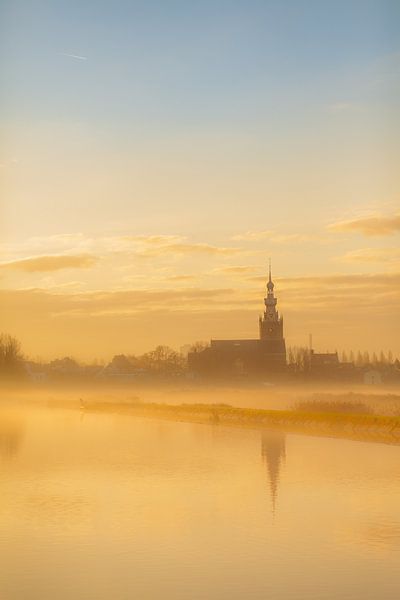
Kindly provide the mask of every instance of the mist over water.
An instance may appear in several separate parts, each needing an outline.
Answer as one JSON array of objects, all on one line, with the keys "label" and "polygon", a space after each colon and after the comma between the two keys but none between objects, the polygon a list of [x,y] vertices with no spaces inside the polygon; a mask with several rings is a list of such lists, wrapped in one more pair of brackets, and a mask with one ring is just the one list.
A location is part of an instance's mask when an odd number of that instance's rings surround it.
[{"label": "mist over water", "polygon": [[172,382],[141,384],[94,384],[90,382],[84,384],[75,382],[32,385],[31,383],[1,388],[1,398],[21,407],[40,405],[55,407],[62,405],[72,408],[99,402],[106,405],[128,405],[134,403],[150,403],[174,405],[193,404],[217,405],[224,404],[236,407],[273,410],[304,410],[314,412],[338,411],[358,414],[365,413],[396,416],[400,416],[400,395],[398,386],[379,386],[375,387],[360,385],[353,386],[327,383],[317,383],[298,385],[274,384],[268,381],[264,382],[222,384],[217,385],[213,382],[195,383],[178,381]]},{"label": "mist over water", "polygon": [[261,431],[138,418],[127,414],[92,413],[73,408],[21,407],[0,410],[0,454],[1,474],[0,597],[8,599],[81,598],[90,600],[111,598],[276,599],[399,598],[398,566],[400,558],[400,454],[397,446],[306,436],[266,430]]}]

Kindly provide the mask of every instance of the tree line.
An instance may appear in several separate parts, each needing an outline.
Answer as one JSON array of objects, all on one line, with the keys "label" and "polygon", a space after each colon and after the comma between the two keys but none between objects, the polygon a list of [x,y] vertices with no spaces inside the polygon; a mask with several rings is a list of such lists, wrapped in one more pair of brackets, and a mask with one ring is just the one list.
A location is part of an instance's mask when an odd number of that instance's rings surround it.
[{"label": "tree line", "polygon": [[[82,365],[69,356],[51,361],[45,365],[36,365],[41,366],[55,375],[63,375],[68,376],[77,375],[85,371],[89,373],[103,370],[106,374],[127,375],[142,371],[157,376],[177,376],[184,373],[187,368],[187,362],[186,355],[165,345],[159,345],[154,349],[141,355],[129,355],[121,354],[115,355],[107,365]],[[22,377],[26,372],[25,366],[26,360],[21,350],[21,345],[18,339],[6,333],[0,333],[0,377],[5,378]],[[367,351],[348,352],[344,351],[339,356],[341,364],[352,364],[357,367],[369,367],[383,368],[394,364],[394,359],[391,351],[371,354]],[[301,346],[293,346],[288,348],[287,357],[289,368],[296,372],[300,373],[308,371],[311,365],[311,353],[309,348]],[[189,351],[202,351],[208,343],[198,341],[188,347]]]},{"label": "tree line", "polygon": [[[387,367],[394,364],[395,360],[391,351],[386,354],[382,351],[378,353],[374,352],[371,354],[367,351],[350,351],[348,352],[344,351],[337,355],[342,364],[350,364],[359,367],[373,367],[380,368]],[[288,347],[287,356],[288,364],[295,372],[304,372],[310,369],[311,363],[311,353],[309,348],[301,346]]]}]

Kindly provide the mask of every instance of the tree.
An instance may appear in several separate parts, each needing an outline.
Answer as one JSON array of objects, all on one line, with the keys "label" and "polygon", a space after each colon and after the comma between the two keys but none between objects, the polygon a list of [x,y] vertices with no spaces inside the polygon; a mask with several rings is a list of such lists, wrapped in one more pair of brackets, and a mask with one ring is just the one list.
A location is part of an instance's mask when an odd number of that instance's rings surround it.
[{"label": "tree", "polygon": [[23,364],[23,356],[21,350],[21,344],[16,338],[8,334],[2,333],[0,336],[0,373],[2,376],[11,377],[20,376],[24,373]]},{"label": "tree", "polygon": [[304,347],[296,347],[290,347],[288,351],[288,356],[289,364],[295,372],[305,372],[309,370],[310,366],[310,352],[308,348]]},{"label": "tree", "polygon": [[190,345],[190,352],[200,352],[202,351],[209,346],[208,342],[204,341],[197,341]]},{"label": "tree", "polygon": [[140,362],[142,363],[143,367],[160,375],[174,375],[182,373],[184,371],[186,364],[185,358],[179,353],[167,346],[159,345],[154,350],[147,353],[140,357]]},{"label": "tree", "polygon": [[61,359],[56,359],[50,362],[49,365],[50,368],[54,373],[67,376],[75,375],[80,372],[81,368],[77,361],[72,358],[67,356]]},{"label": "tree", "polygon": [[135,370],[135,365],[133,360],[125,355],[121,354],[122,355],[115,355],[112,360],[106,368],[116,374],[132,374]]}]

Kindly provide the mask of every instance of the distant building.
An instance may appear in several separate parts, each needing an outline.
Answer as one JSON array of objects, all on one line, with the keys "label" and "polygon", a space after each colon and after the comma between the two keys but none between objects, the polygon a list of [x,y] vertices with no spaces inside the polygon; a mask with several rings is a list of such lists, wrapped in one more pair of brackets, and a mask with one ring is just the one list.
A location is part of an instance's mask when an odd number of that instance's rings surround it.
[{"label": "distant building", "polygon": [[313,374],[322,374],[320,375],[330,374],[337,371],[339,366],[339,358],[337,352],[331,353],[316,353],[311,348],[310,353],[310,369]]},{"label": "distant building", "polygon": [[309,376],[313,379],[333,379],[345,381],[356,381],[360,377],[354,364],[349,362],[340,362],[339,357],[337,352],[316,353],[312,348],[309,355]]},{"label": "distant building", "polygon": [[283,319],[277,311],[277,300],[274,295],[274,284],[272,280],[270,265],[267,292],[264,302],[265,307],[263,315],[259,319],[259,339],[245,339],[211,340],[210,346],[198,351],[188,353],[188,363],[190,370],[201,375],[227,376],[232,375],[242,376],[266,374],[280,372],[286,370],[286,348],[283,333]]}]

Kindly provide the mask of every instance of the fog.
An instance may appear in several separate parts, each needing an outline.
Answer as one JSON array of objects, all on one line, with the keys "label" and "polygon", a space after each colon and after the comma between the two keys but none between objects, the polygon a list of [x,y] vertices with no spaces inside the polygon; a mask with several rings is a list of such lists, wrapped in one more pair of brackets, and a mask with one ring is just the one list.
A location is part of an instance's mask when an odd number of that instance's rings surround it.
[{"label": "fog", "polygon": [[301,385],[281,385],[268,382],[237,385],[213,384],[185,384],[172,382],[156,385],[148,384],[128,385],[96,384],[72,382],[68,384],[58,383],[49,385],[43,384],[9,384],[0,388],[0,401],[4,403],[21,404],[45,404],[50,406],[65,405],[77,406],[82,403],[99,402],[120,404],[138,403],[136,402],[178,405],[183,404],[227,404],[236,407],[281,410],[292,410],[297,409],[306,403],[311,411],[326,410],[330,408],[336,412],[360,412],[361,405],[367,410],[378,415],[400,415],[400,394],[398,386],[378,386],[329,384],[313,383]]}]

